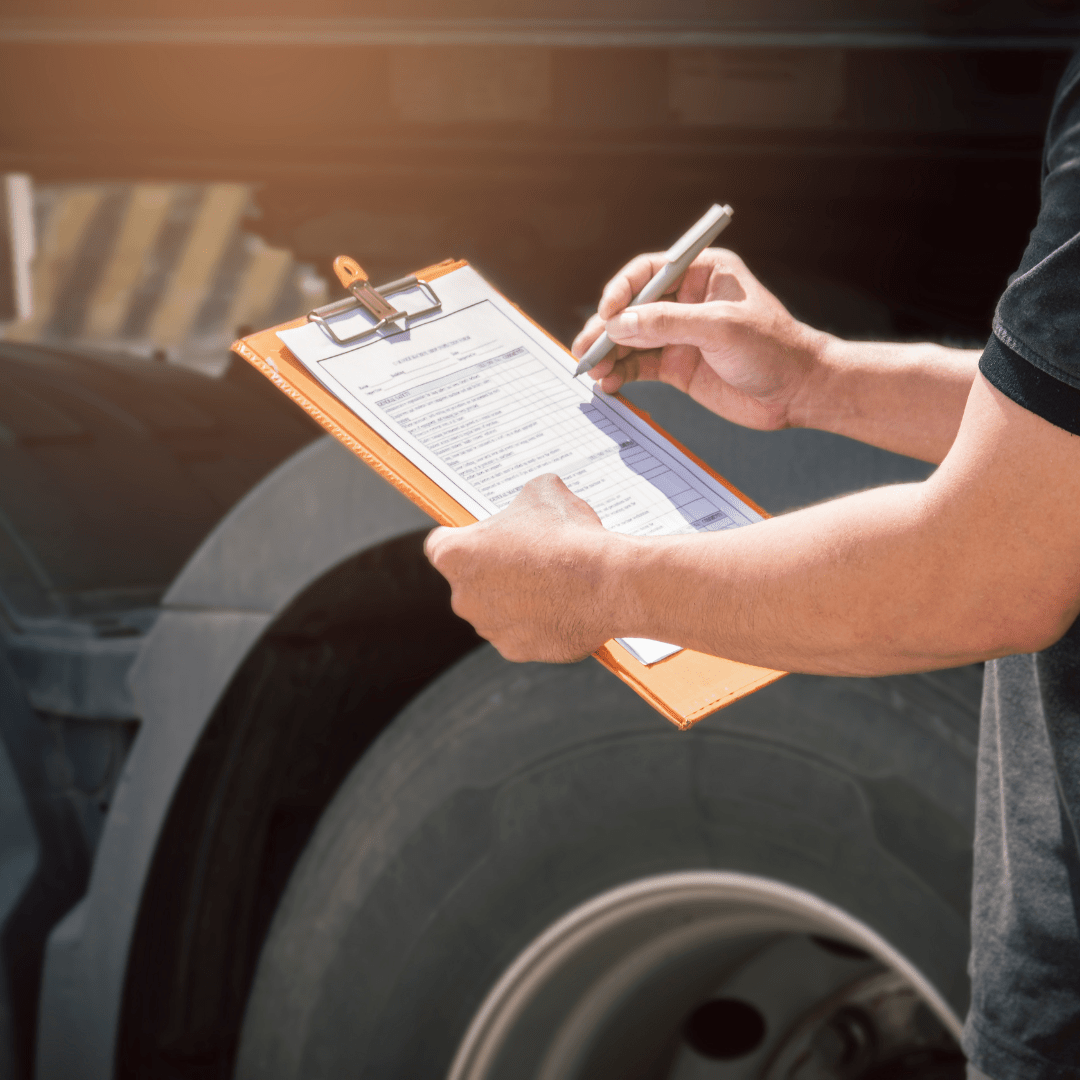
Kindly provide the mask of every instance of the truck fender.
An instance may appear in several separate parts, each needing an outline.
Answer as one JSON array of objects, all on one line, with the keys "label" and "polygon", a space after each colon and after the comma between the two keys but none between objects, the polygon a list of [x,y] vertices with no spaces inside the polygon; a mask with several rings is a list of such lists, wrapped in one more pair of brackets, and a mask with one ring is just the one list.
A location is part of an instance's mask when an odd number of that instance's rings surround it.
[{"label": "truck fender", "polygon": [[38,1080],[109,1080],[114,1074],[115,1047],[127,961],[143,888],[171,799],[206,723],[241,662],[278,615],[308,584],[353,555],[430,524],[430,519],[328,436],[313,443],[278,467],[237,504],[204,541],[164,596],[162,611],[134,662],[128,681],[142,722],[117,788],[84,899],[53,929],[47,945],[42,987],[36,1073]]}]

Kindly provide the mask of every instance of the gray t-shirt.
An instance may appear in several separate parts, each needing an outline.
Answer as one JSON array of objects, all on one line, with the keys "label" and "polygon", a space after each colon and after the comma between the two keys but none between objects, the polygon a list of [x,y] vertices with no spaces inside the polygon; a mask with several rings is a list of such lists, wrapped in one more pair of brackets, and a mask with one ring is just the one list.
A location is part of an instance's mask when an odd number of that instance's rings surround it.
[{"label": "gray t-shirt", "polygon": [[[1080,1073],[1080,620],[1054,645],[1038,654],[1007,657],[986,665],[980,739],[970,968],[973,996],[962,1044],[972,1063],[995,1080],[1076,1080]],[[990,340],[979,368],[1000,391],[1053,424],[1080,436],[1080,53],[1068,65],[1058,90],[1046,140],[1040,215],[1022,262],[999,303]],[[1001,529],[1008,529],[1008,515],[1002,514]]]}]

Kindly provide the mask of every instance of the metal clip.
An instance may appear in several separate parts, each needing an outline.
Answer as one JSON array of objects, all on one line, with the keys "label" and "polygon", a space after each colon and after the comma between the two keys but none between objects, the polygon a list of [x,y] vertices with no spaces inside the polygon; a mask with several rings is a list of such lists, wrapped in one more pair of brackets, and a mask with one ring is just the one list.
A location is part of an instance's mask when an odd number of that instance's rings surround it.
[{"label": "metal clip", "polygon": [[[391,282],[376,288],[371,285],[367,275],[356,261],[346,256],[338,256],[334,262],[334,269],[341,283],[354,295],[310,311],[307,319],[319,325],[336,344],[345,345],[375,334],[387,326],[403,323],[406,328],[410,321],[441,309],[441,302],[429,284],[418,279],[414,275]],[[375,320],[374,324],[344,338],[338,335],[328,319],[361,306]],[[413,288],[419,288],[429,306],[411,313],[398,310],[386,298]]]}]

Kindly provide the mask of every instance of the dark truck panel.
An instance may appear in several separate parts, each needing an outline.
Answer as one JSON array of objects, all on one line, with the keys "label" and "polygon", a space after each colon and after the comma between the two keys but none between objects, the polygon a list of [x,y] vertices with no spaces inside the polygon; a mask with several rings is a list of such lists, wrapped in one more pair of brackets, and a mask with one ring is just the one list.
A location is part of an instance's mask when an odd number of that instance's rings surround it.
[{"label": "dark truck panel", "polygon": [[[160,599],[185,562],[225,513],[264,475],[317,435],[305,416],[242,367],[221,380],[146,360],[78,355],[0,342],[0,635],[3,736],[35,830],[36,850],[23,893],[8,900],[2,941],[3,971],[10,993],[10,1019],[21,1073],[29,1075],[45,936],[84,891],[104,822],[139,716],[127,683],[129,669],[158,615]],[[11,870],[26,855],[15,805],[11,805],[0,857]]]},{"label": "dark truck panel", "polygon": [[0,19],[0,168],[26,170],[43,179],[187,177],[256,180],[264,235],[322,268],[344,249],[384,281],[448,255],[470,258],[559,335],[571,335],[605,278],[630,254],[666,242],[717,197],[737,208],[733,243],[754,267],[811,273],[861,286],[888,302],[900,333],[982,336],[992,300],[1016,263],[1036,201],[1034,177],[1050,94],[1069,50],[1080,40],[1075,4],[1027,0],[783,3],[531,3],[319,4],[39,4],[18,0]]},{"label": "dark truck panel", "polygon": [[[36,706],[64,715],[91,718],[132,718],[131,708],[112,702],[91,669],[125,653],[129,661],[165,590],[202,540],[229,508],[272,468],[316,436],[314,426],[288,402],[241,366],[223,380],[141,360],[66,355],[37,348],[0,345],[0,563],[0,599],[14,659]],[[112,671],[107,681],[112,689],[123,686],[122,672]]]}]

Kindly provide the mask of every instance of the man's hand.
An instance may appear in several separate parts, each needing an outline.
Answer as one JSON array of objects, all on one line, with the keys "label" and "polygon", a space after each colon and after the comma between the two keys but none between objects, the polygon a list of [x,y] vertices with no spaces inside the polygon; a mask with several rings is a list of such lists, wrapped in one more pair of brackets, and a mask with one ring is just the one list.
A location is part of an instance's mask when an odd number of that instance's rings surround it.
[{"label": "man's hand", "polygon": [[451,582],[453,611],[466,620],[509,661],[571,662],[587,656],[611,637],[611,600],[605,571],[615,535],[606,531],[590,505],[571,493],[559,477],[549,474],[530,480],[506,509],[489,519],[463,528],[436,528],[428,537],[424,549],[433,566]]},{"label": "man's hand", "polygon": [[665,253],[638,256],[606,286],[596,315],[591,318],[573,344],[573,352],[580,358],[605,328],[618,347],[590,373],[606,393],[614,393],[631,380],[658,380],[675,386],[718,415],[752,429],[772,430],[799,425],[795,407],[829,338],[796,320],[756,279],[737,255],[724,249],[707,249],[690,265],[671,301],[626,308],[627,304],[664,263]]},{"label": "man's hand", "polygon": [[714,413],[740,425],[761,430],[806,427],[835,432],[888,450],[940,463],[956,436],[980,353],[929,344],[905,344],[843,341],[799,322],[755,278],[736,254],[723,249],[707,249],[693,262],[670,300],[628,308],[627,304],[663,264],[664,254],[642,255],[632,261],[606,286],[598,309],[574,342],[573,351],[580,358],[604,328],[618,347],[590,373],[606,393],[616,393],[627,381],[659,380],[679,388]]}]

